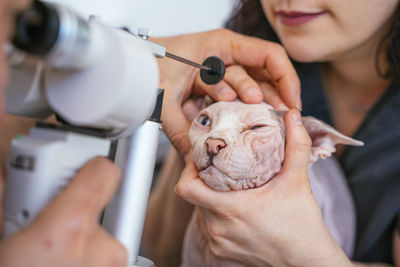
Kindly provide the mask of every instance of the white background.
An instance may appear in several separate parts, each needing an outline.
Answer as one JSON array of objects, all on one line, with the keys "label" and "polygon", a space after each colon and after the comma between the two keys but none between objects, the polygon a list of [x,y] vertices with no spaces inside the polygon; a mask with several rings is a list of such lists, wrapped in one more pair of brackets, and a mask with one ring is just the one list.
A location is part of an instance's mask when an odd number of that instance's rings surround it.
[{"label": "white background", "polygon": [[137,32],[137,28],[146,28],[150,30],[152,36],[162,36],[201,31],[222,27],[224,23],[231,13],[233,7],[236,2],[235,0],[48,0],[46,1],[61,3],[72,8],[86,17],[91,14],[99,15],[104,22],[116,26],[128,26],[133,32]]}]

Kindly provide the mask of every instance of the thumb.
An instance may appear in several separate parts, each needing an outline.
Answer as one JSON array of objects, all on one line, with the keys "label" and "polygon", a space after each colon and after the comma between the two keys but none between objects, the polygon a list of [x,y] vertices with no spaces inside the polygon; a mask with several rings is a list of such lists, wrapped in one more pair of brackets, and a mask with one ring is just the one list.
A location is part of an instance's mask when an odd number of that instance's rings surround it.
[{"label": "thumb", "polygon": [[283,172],[287,173],[296,174],[300,174],[307,173],[309,163],[310,163],[311,140],[304,126],[303,127],[302,119],[300,113],[297,109],[292,109],[288,111],[285,117],[285,121],[286,129],[287,133],[286,138],[285,159],[282,168]]},{"label": "thumb", "polygon": [[190,124],[183,112],[180,104],[176,103],[168,105],[168,108],[162,114],[162,121],[163,121],[162,126],[165,133],[172,144],[179,153],[183,158],[190,150],[191,146],[188,134],[189,130]]},{"label": "thumb", "polygon": [[175,193],[177,196],[194,205],[206,208],[212,210],[218,206],[221,207],[225,205],[223,199],[227,199],[225,194],[213,190],[209,187],[200,179],[199,174],[194,162],[193,157],[193,153],[189,153],[186,160],[186,164],[185,168],[182,172],[179,181],[175,187]]},{"label": "thumb", "polygon": [[36,223],[47,226],[51,225],[62,228],[67,222],[76,217],[92,219],[97,222],[98,218],[105,206],[110,200],[117,188],[119,184],[121,174],[118,168],[110,161],[102,157],[96,157],[88,162],[80,169],[72,180],[52,202],[39,214],[35,220]]}]

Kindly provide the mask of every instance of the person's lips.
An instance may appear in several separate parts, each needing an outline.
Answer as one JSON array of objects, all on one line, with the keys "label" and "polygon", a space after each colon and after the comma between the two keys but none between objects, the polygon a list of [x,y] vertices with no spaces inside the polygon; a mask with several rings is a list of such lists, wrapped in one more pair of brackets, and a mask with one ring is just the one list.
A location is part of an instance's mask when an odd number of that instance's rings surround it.
[{"label": "person's lips", "polygon": [[292,26],[296,26],[304,24],[321,16],[327,13],[326,12],[326,11],[317,12],[313,12],[307,13],[308,12],[289,11],[291,12],[283,11],[278,11],[277,14],[281,23],[287,25]]}]

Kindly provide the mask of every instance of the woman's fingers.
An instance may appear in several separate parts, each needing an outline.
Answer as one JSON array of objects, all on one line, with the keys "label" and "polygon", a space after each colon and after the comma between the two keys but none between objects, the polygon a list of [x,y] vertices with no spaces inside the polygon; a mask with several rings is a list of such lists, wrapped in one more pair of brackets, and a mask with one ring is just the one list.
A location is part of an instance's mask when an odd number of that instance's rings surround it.
[{"label": "woman's fingers", "polygon": [[237,98],[237,94],[235,89],[226,82],[223,80],[218,83],[214,85],[208,85],[201,81],[200,75],[198,75],[196,82],[196,86],[198,87],[204,92],[213,98],[214,100],[219,101],[232,101],[236,99]]},{"label": "woman's fingers", "polygon": [[285,117],[286,131],[287,131],[285,153],[285,159],[283,164],[281,173],[285,173],[285,176],[290,177],[308,177],[307,174],[308,166],[310,162],[311,140],[304,126],[303,125],[301,115],[299,111],[294,109],[288,111]]},{"label": "woman's fingers", "polygon": [[192,153],[190,153],[186,160],[185,168],[182,173],[180,179],[175,188],[175,194],[179,197],[194,205],[205,208],[218,213],[223,214],[227,212],[232,209],[235,205],[232,204],[232,199],[239,199],[246,196],[246,190],[240,191],[232,191],[226,192],[216,191],[212,189],[207,185],[203,181],[200,177],[197,169],[194,163]]},{"label": "woman's fingers", "polygon": [[35,229],[35,233],[43,233],[43,239],[47,239],[56,246],[73,248],[79,251],[85,243],[89,234],[93,231],[93,227],[98,225],[98,221],[100,214],[111,198],[117,188],[120,178],[120,171],[113,163],[103,157],[98,157],[85,164],[82,168],[66,187],[43,211],[38,214],[31,227],[26,229]]},{"label": "woman's fingers", "polygon": [[[105,158],[97,157],[83,166],[67,186],[38,216],[32,224],[7,240],[10,248],[14,244],[26,244],[19,248],[23,255],[30,255],[29,259],[36,266],[120,266],[126,266],[127,260],[127,254],[124,247],[101,228],[98,222],[99,215],[111,198],[118,186],[120,176],[120,172],[114,164]],[[26,258],[22,258],[20,266],[25,266],[26,262],[22,264]]]},{"label": "woman's fingers", "polygon": [[193,161],[193,157],[190,153],[186,160],[186,164],[179,181],[175,187],[175,194],[179,197],[184,199],[190,203],[194,205],[201,206],[205,196],[209,196],[207,195],[211,192],[204,187],[204,183],[199,177],[198,171]]},{"label": "woman's fingers", "polygon": [[166,99],[166,103],[168,103],[162,113],[162,124],[163,130],[168,137],[173,146],[177,149],[181,156],[185,156],[190,150],[191,146],[188,134],[190,126],[190,123],[184,114],[182,108],[182,103],[178,102],[174,99]]},{"label": "woman's fingers", "polygon": [[[72,221],[79,223],[86,224],[86,221],[90,221],[97,222],[100,214],[116,190],[120,179],[120,170],[110,161],[101,157],[97,157],[83,166],[69,184],[43,212],[38,215],[37,219],[38,223],[57,225],[57,223],[65,225]],[[63,227],[59,225],[57,227]]]},{"label": "woman's fingers", "polygon": [[237,35],[233,35],[230,40],[230,53],[231,57],[227,57],[224,62],[228,65],[233,64],[240,64],[247,67],[266,69],[271,77],[270,83],[271,82],[276,85],[283,100],[290,108],[296,108],[301,109],[300,90],[300,81],[297,74],[284,49],[281,45],[251,37]]},{"label": "woman's fingers", "polygon": [[266,69],[255,70],[254,68],[248,70],[239,65],[233,65],[228,67],[227,68],[224,80],[215,85],[207,85],[201,82],[199,76],[197,82],[201,88],[203,90],[214,99],[217,101],[234,101],[238,95],[243,102],[251,104],[254,103],[260,103],[263,99],[277,109],[283,109],[288,110],[288,109],[280,97],[276,88],[276,87],[267,82],[269,79],[265,78],[268,76]]},{"label": "woman's fingers", "polygon": [[273,106],[275,109],[280,110],[286,111],[289,110],[289,109],[282,100],[277,90],[274,86],[269,83],[265,82],[260,82],[259,84],[262,92],[264,101],[269,104]]},{"label": "woman's fingers", "polygon": [[236,90],[239,96],[243,102],[250,103],[260,103],[262,100],[262,93],[258,84],[247,72],[242,66],[238,65],[232,65],[227,68],[224,80],[233,88]]},{"label": "woman's fingers", "polygon": [[232,101],[236,98],[237,94],[243,102],[251,104],[254,103],[259,103],[263,100],[274,107],[275,109],[288,111],[289,110],[276,86],[270,82],[270,73],[265,69],[248,68],[247,69],[239,65],[233,65],[228,67],[227,67],[224,80],[215,85],[205,85],[204,83],[197,81],[200,85],[201,89],[217,101]]},{"label": "woman's fingers", "polygon": [[258,82],[262,92],[264,101],[272,105],[275,109],[288,111],[289,109],[285,103],[284,99],[280,93],[277,85],[272,82],[271,75],[267,69],[249,67],[247,70],[250,76],[254,78]]},{"label": "woman's fingers", "polygon": [[210,188],[200,179],[198,171],[194,163],[192,154],[191,152],[186,161],[185,168],[182,173],[179,181],[175,187],[175,194],[179,197],[185,200],[194,205],[211,209],[215,208],[215,199],[219,197],[220,192],[215,191]]},{"label": "woman's fingers", "polygon": [[250,76],[259,81],[265,81],[272,82],[272,78],[271,75],[268,70],[264,68],[246,67],[246,69]]},{"label": "woman's fingers", "polygon": [[262,100],[262,93],[258,84],[247,72],[245,68],[239,65],[230,65],[232,66],[227,66],[224,78],[224,80],[215,85],[206,85],[202,82],[200,82],[200,77],[198,77],[197,83],[201,88],[203,90],[214,99],[217,101],[231,101],[235,100],[237,96],[245,103],[260,103]]}]

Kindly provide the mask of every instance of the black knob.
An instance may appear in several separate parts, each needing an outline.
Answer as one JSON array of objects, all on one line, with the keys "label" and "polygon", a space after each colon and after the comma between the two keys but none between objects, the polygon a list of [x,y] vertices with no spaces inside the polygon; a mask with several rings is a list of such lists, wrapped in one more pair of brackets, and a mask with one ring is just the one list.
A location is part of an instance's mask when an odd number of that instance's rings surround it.
[{"label": "black knob", "polygon": [[209,70],[201,70],[200,72],[200,76],[203,82],[210,85],[215,84],[216,84],[221,81],[224,77],[225,73],[225,64],[220,58],[213,56],[206,58],[206,60],[201,64],[210,68]]}]

